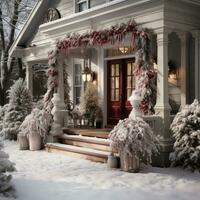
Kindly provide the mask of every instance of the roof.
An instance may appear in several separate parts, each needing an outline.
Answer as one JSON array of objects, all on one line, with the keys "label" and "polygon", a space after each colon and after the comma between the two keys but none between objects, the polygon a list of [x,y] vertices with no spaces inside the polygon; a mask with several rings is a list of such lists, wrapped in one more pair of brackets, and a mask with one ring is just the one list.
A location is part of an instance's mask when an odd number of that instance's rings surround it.
[{"label": "roof", "polygon": [[[9,51],[9,56],[13,57],[13,53],[15,49],[17,46],[26,47],[27,43],[34,37],[34,33],[36,33],[39,26],[42,22],[41,19],[43,19],[45,11],[46,10],[48,9],[49,1],[50,0],[38,0],[32,10],[29,16],[20,32],[15,40],[12,45]],[[30,36],[31,34],[31,38]]]}]

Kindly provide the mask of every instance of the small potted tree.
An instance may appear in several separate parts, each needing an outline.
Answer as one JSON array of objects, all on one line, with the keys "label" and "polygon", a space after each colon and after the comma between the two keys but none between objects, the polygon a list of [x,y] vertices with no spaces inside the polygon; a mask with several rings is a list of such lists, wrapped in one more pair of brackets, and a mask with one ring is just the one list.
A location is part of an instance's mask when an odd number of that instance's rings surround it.
[{"label": "small potted tree", "polygon": [[[23,135],[28,137],[29,145],[30,150],[39,150],[42,148],[42,144],[45,140],[49,131],[52,118],[51,114],[50,114],[44,110],[40,110],[36,108],[31,112],[31,114],[26,117],[24,121],[20,127],[20,135]],[[43,138],[43,141],[42,140]]]}]

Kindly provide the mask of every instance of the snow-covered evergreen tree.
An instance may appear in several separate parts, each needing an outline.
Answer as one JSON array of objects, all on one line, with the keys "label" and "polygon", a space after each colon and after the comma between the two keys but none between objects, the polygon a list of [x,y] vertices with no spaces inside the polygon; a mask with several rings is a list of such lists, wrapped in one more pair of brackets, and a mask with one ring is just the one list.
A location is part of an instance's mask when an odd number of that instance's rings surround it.
[{"label": "snow-covered evergreen tree", "polygon": [[170,159],[172,163],[172,166],[181,166],[185,168],[189,168],[193,170],[193,171],[197,169],[200,171],[200,105],[198,101],[194,99],[194,101],[191,105],[187,105],[179,112],[178,112],[173,121],[171,125],[171,130],[173,131],[173,135],[175,139],[174,148],[174,152],[170,154]]},{"label": "snow-covered evergreen tree", "polygon": [[98,101],[98,93],[96,84],[91,83],[93,82],[88,82],[86,88],[85,92],[82,95],[80,99],[80,110],[81,112],[89,115],[89,116],[93,123],[94,122],[96,115],[98,108],[99,110]]},{"label": "snow-covered evergreen tree", "polygon": [[9,101],[6,112],[4,116],[3,123],[3,128],[1,132],[1,135],[3,135],[5,139],[12,139],[16,140],[17,139],[17,135],[19,132],[19,128],[21,124],[27,115],[31,112],[32,108],[32,98],[30,93],[26,86],[26,84],[22,79],[18,79],[11,87],[8,93]]},{"label": "snow-covered evergreen tree", "polygon": [[14,163],[10,162],[8,158],[9,158],[8,154],[1,150],[3,146],[1,140],[0,142],[0,197],[3,196],[10,197],[14,196],[14,189],[10,181],[12,177],[11,175],[7,174],[7,172],[10,172],[15,170],[14,165]]},{"label": "snow-covered evergreen tree", "polygon": [[9,104],[5,104],[5,105],[0,107],[0,131],[2,131],[3,127],[3,123],[4,117],[7,111],[8,105]]}]

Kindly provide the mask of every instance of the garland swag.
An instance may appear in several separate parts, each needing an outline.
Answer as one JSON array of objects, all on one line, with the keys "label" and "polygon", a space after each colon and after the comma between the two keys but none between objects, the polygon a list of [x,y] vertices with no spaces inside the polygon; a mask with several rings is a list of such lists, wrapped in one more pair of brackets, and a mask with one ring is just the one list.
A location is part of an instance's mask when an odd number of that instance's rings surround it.
[{"label": "garland swag", "polygon": [[140,92],[142,99],[140,106],[141,110],[144,114],[150,114],[153,112],[153,108],[155,101],[156,92],[155,85],[155,73],[152,65],[150,62],[149,50],[149,46],[150,40],[147,32],[140,27],[136,25],[134,21],[129,21],[127,24],[123,23],[122,24],[113,26],[109,28],[97,31],[92,31],[82,34],[68,34],[63,40],[58,40],[56,45],[57,49],[49,54],[49,62],[50,68],[48,73],[49,77],[48,86],[48,90],[45,96],[44,101],[49,102],[53,92],[57,86],[58,82],[56,80],[57,76],[56,61],[56,57],[58,53],[62,51],[68,53],[70,48],[86,48],[90,46],[101,46],[105,44],[121,44],[127,34],[131,34],[131,41],[130,43],[132,47],[137,54],[136,59],[136,74],[137,78],[136,89]]}]

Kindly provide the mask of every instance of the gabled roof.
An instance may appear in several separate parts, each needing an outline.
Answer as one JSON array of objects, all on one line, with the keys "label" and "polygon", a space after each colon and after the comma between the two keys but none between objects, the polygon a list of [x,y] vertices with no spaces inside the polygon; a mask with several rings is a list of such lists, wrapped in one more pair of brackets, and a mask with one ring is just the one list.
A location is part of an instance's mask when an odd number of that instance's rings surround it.
[{"label": "gabled roof", "polygon": [[32,10],[29,16],[20,32],[14,42],[9,51],[9,56],[12,57],[13,55],[13,53],[16,47],[26,47],[27,43],[31,40],[34,35],[34,33],[36,33],[39,26],[42,22],[41,18],[42,19],[44,18],[44,14],[45,12],[48,8],[50,0],[38,0]]}]

